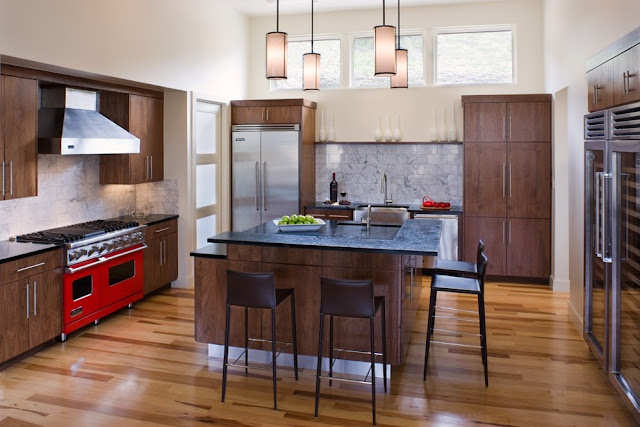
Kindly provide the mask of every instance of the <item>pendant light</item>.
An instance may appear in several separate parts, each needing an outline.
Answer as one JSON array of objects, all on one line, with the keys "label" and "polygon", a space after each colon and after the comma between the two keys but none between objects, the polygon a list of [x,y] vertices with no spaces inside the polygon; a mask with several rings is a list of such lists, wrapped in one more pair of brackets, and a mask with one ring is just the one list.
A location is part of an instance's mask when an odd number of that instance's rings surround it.
[{"label": "pendant light", "polygon": [[266,78],[276,80],[287,79],[287,33],[279,31],[279,0],[277,0],[276,31],[267,33],[266,38]]},{"label": "pendant light", "polygon": [[386,13],[385,0],[383,0],[383,25],[377,26],[374,27],[374,40],[375,62],[375,76],[388,77],[392,76],[396,74],[395,27],[385,24]]},{"label": "pendant light", "polygon": [[314,5],[313,7],[314,0],[311,0],[311,52],[303,55],[303,90],[320,90],[320,60],[321,54],[313,52],[314,37],[314,30],[313,26],[314,22]]},{"label": "pendant light", "polygon": [[396,74],[390,78],[390,88],[408,88],[408,49],[401,49],[400,44],[400,40],[401,36],[400,31],[400,0],[398,0],[398,24],[397,49],[395,50],[396,60]]}]

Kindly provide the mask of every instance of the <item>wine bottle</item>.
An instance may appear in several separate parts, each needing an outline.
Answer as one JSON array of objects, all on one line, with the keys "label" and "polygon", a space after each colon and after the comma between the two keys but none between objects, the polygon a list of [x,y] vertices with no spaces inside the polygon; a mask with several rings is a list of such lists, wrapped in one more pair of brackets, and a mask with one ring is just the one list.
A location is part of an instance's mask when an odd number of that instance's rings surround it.
[{"label": "wine bottle", "polygon": [[334,203],[338,201],[338,184],[336,180],[335,179],[335,173],[333,173],[332,181],[330,183],[330,199],[332,203]]}]

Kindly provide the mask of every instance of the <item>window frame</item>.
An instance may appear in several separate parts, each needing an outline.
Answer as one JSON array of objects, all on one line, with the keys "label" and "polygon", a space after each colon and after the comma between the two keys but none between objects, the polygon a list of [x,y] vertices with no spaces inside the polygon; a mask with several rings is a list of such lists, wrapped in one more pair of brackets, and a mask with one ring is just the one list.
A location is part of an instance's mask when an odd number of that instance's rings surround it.
[{"label": "window frame", "polygon": [[[328,33],[324,34],[314,34],[314,42],[326,40],[340,40],[340,87],[324,88],[319,88],[322,90],[339,90],[344,89],[344,54],[344,34],[336,33]],[[303,91],[303,88],[277,88],[276,85],[278,80],[269,80],[269,92],[290,91]],[[304,35],[288,36],[287,42],[298,42],[311,41],[311,35]]]},{"label": "window frame", "polygon": [[[433,87],[454,87],[477,86],[508,86],[517,84],[517,51],[516,24],[500,24],[498,25],[482,25],[451,27],[442,27],[434,28],[432,37],[433,65],[433,76],[432,83]],[[511,82],[505,83],[437,83],[438,61],[438,53],[437,49],[438,41],[438,35],[443,34],[475,33],[496,32],[500,32],[503,31],[511,31],[512,53],[512,78]]]},{"label": "window frame", "polygon": [[[374,38],[374,31],[364,31],[362,32],[353,32],[348,34],[349,41],[348,46],[349,73],[348,78],[348,85],[345,89],[363,90],[380,89],[384,89],[389,87],[355,87],[353,84],[353,80],[354,58],[353,60],[354,51],[353,47],[354,39],[368,37]],[[427,64],[427,46],[428,42],[427,37],[427,31],[424,29],[401,29],[401,36],[413,36],[420,35],[423,39],[423,78],[424,84],[420,85],[415,85],[409,84],[409,88],[419,88],[428,87]]]}]

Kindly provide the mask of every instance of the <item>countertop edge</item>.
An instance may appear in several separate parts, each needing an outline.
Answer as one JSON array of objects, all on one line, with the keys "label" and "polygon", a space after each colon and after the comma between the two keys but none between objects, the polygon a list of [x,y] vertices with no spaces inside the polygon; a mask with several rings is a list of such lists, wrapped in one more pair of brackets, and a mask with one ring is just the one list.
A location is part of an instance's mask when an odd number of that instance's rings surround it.
[{"label": "countertop edge", "polygon": [[191,252],[190,251],[190,256],[197,258],[224,259],[227,259],[227,243],[213,243]]},{"label": "countertop edge", "polygon": [[[166,214],[166,218],[156,219],[154,220],[146,223],[145,225],[149,226],[154,225],[171,220],[180,218],[178,214]],[[161,214],[154,214],[157,215],[163,215]]]},{"label": "countertop edge", "polygon": [[[51,251],[63,248],[63,245],[49,245],[51,246],[35,249],[32,251],[8,257],[2,258],[0,260],[0,265],[5,263],[22,259],[37,255]],[[15,242],[14,244],[29,245],[33,243],[19,242]]]}]

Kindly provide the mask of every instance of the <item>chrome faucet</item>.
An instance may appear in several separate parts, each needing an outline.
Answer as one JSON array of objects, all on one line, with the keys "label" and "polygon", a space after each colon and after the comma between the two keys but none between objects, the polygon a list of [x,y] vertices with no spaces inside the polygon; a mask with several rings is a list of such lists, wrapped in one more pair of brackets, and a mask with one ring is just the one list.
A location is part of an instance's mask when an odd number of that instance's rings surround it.
[{"label": "chrome faucet", "polygon": [[383,173],[382,177],[381,178],[381,190],[380,188],[381,193],[384,193],[384,205],[390,204],[394,202],[393,201],[391,197],[390,199],[387,194],[387,178],[386,173]]}]

